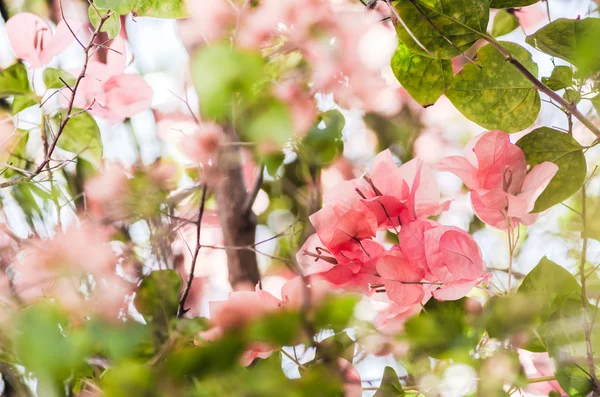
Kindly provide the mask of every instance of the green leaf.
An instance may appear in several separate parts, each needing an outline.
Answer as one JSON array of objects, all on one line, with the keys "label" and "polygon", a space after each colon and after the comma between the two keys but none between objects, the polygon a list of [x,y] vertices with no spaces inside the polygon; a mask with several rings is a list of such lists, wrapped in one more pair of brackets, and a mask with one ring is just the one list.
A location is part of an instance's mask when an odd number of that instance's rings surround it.
[{"label": "green leaf", "polygon": [[351,362],[353,361],[356,342],[351,338],[350,338],[346,332],[340,332],[321,341],[317,346],[314,360],[317,361],[324,358],[339,357]]},{"label": "green leaf", "polygon": [[75,77],[66,71],[61,69],[50,68],[46,68],[43,73],[43,80],[45,85],[47,89],[58,89],[66,87],[60,79],[64,80],[70,87],[73,87],[76,81]]},{"label": "green leaf", "polygon": [[134,302],[136,308],[144,317],[148,322],[153,322],[161,327],[166,328],[172,318],[176,315],[181,289],[183,284],[181,278],[177,272],[173,270],[161,270],[159,271],[154,271],[144,278],[136,290],[136,294]]},{"label": "green leaf", "polygon": [[298,334],[299,329],[301,329],[301,320],[298,312],[283,311],[263,317],[253,322],[248,327],[246,331],[246,336],[251,340],[256,340],[279,346],[292,345],[294,340]]},{"label": "green leaf", "polygon": [[104,17],[110,13],[111,14],[101,27],[101,32],[106,32],[108,36],[111,40],[118,36],[120,32],[121,28],[121,22],[119,14],[110,10],[97,7],[90,6],[88,9],[88,14],[90,22],[95,29],[97,29],[102,17]]},{"label": "green leaf", "polygon": [[591,102],[598,115],[600,115],[600,95],[596,95],[596,96],[590,99]]},{"label": "green leaf", "polygon": [[386,366],[383,375],[380,387],[374,395],[374,397],[400,397],[406,395],[400,383],[398,376],[395,371],[392,367]]},{"label": "green leaf", "polygon": [[288,109],[280,100],[269,100],[261,101],[261,105],[256,107],[249,112],[247,124],[247,128],[241,127],[242,135],[246,141],[255,142],[261,144],[268,144],[268,151],[272,151],[272,146],[281,147],[290,139],[293,128]]},{"label": "green leaf", "polygon": [[20,63],[16,63],[0,72],[0,98],[17,95],[22,95],[32,93],[30,87],[26,68]]},{"label": "green leaf", "polygon": [[587,171],[586,160],[581,146],[571,135],[546,127],[541,127],[523,137],[515,144],[524,151],[528,165],[532,167],[546,161],[552,162],[558,166],[559,170],[545,190],[539,197],[532,212],[541,212],[567,199],[577,192],[584,182]]},{"label": "green leaf", "polygon": [[57,387],[60,382],[68,378],[73,370],[83,365],[86,352],[85,343],[70,332],[67,316],[56,306],[47,303],[43,303],[29,307],[18,314],[16,321],[16,330],[13,341],[16,354],[20,364],[26,367],[28,371],[34,372],[38,378]]},{"label": "green leaf", "polygon": [[33,95],[18,95],[20,96],[15,96],[13,102],[11,112],[13,116],[20,112],[30,107],[38,104],[37,97]]},{"label": "green leaf", "polygon": [[556,66],[553,70],[550,77],[547,78],[545,77],[542,78],[542,82],[548,86],[551,89],[555,91],[569,87],[573,86],[573,72],[570,66]]},{"label": "green leaf", "polygon": [[199,99],[201,112],[204,117],[210,119],[227,119],[232,117],[232,102],[236,100],[235,95],[247,104],[253,102],[256,94],[253,90],[254,84],[263,77],[264,69],[264,62],[262,56],[258,53],[231,48],[229,44],[223,44],[212,46],[206,46],[196,53],[192,62],[192,77]]},{"label": "green leaf", "polygon": [[[395,7],[402,20],[407,26],[410,31],[427,50],[437,58],[450,59],[465,51],[480,38],[480,35],[486,32],[489,16],[488,0],[404,0],[396,2]],[[400,40],[414,53],[430,57],[414,40],[401,24],[397,24],[397,32]],[[449,44],[446,38],[450,39],[454,45]]]},{"label": "green leaf", "polygon": [[449,60],[437,59],[418,55],[410,51],[407,46],[400,42],[396,51],[391,61],[391,67],[397,79],[413,98],[422,106],[427,107],[433,105],[446,90],[450,84],[453,78],[452,62]]},{"label": "green leaf", "polygon": [[120,397],[143,396],[150,397],[159,395],[158,390],[155,385],[156,381],[156,377],[149,366],[133,362],[127,362],[116,366],[112,366],[102,375],[102,385],[103,395],[110,397]]},{"label": "green leaf", "polygon": [[13,136],[8,139],[4,143],[3,149],[5,153],[0,155],[0,160],[5,163],[10,165],[15,168],[7,168],[2,174],[6,179],[21,174],[15,169],[25,169],[27,165],[28,161],[26,150],[29,137],[29,132],[27,131],[18,129]]},{"label": "green leaf", "polygon": [[542,319],[547,319],[556,308],[559,301],[566,296],[574,294],[579,294],[581,289],[574,276],[565,269],[559,265],[545,257],[540,260],[536,267],[526,276],[518,290],[519,294],[524,294],[532,299],[541,302],[541,306],[540,315]]},{"label": "green leaf", "polygon": [[[466,64],[461,72],[454,77],[454,82],[446,94],[458,110],[470,120],[488,129],[500,129],[510,133],[520,131],[532,125],[535,121],[541,108],[541,103],[539,94],[532,83],[526,78],[512,65],[505,61],[504,56],[492,46],[488,44],[481,48],[477,54],[477,62],[480,67],[470,63]],[[517,44],[506,42],[500,43],[533,74],[537,75],[538,69],[529,52]]]},{"label": "green leaf", "polygon": [[490,8],[497,8],[495,9],[504,8],[523,7],[528,6],[536,3],[540,0],[491,0],[490,4]]},{"label": "green leaf", "polygon": [[150,17],[175,19],[187,17],[185,4],[185,0],[94,0],[94,4],[99,8],[109,9],[113,10],[122,15],[131,12],[136,16],[141,17]]},{"label": "green leaf", "polygon": [[513,12],[511,12],[504,10],[500,10],[496,15],[493,22],[492,33],[493,37],[497,37],[505,35],[513,31],[519,27],[519,21]]},{"label": "green leaf", "polygon": [[[546,329],[546,339],[551,357],[557,366],[556,379],[569,396],[578,397],[585,397],[592,391],[592,383],[589,377],[582,369],[587,367],[587,345],[585,327],[587,315],[584,310],[581,300],[577,295],[570,299],[564,299],[549,319]],[[598,335],[597,327],[592,326],[590,341],[593,351],[597,351],[598,345]],[[596,309],[593,305],[588,305],[590,314]],[[591,322],[591,314],[587,317]]]},{"label": "green leaf", "polygon": [[469,353],[479,341],[483,332],[472,327],[469,323],[465,306],[468,298],[458,300],[441,302],[432,299],[425,305],[424,310],[417,316],[410,318],[405,325],[405,331],[412,349],[415,354],[425,354],[431,357],[442,359],[450,358],[459,361],[471,360]]},{"label": "green leaf", "polygon": [[315,314],[314,325],[318,328],[328,328],[332,329],[336,332],[340,332],[346,328],[353,315],[355,307],[359,300],[357,296],[350,294],[345,294],[341,295],[329,296],[319,305]]},{"label": "green leaf", "polygon": [[[62,149],[79,155],[82,158],[92,163],[98,167],[102,158],[103,149],[99,127],[93,117],[87,112],[82,112],[77,109],[73,109],[73,114],[77,114],[68,121],[58,141],[57,146]],[[65,118],[66,111],[62,110],[54,119],[57,124]]]},{"label": "green leaf", "polygon": [[540,301],[532,299],[526,294],[513,294],[504,296],[496,296],[492,298],[486,303],[485,310],[485,323],[486,329],[490,337],[500,339],[505,339],[508,337],[530,329],[537,319],[540,310],[542,306]]},{"label": "green leaf", "polygon": [[308,131],[298,148],[298,152],[309,164],[324,167],[333,162],[337,157],[343,153],[343,148],[342,131],[345,125],[345,117],[337,110],[330,110],[319,115],[316,125]]},{"label": "green leaf", "polygon": [[586,73],[600,70],[600,46],[597,45],[597,38],[600,34],[600,18],[570,19],[562,19],[558,19],[545,26],[533,34],[527,37],[526,42],[547,54],[566,60],[579,68],[582,72]]}]

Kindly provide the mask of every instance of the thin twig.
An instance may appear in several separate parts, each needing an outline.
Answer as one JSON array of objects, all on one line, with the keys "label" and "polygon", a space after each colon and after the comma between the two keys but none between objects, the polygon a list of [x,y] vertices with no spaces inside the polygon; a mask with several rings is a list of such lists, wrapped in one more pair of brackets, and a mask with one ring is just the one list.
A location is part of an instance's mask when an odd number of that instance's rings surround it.
[{"label": "thin twig", "polygon": [[263,179],[265,164],[261,163],[258,168],[256,177],[252,188],[248,195],[245,203],[243,208],[245,214],[249,214],[260,190],[263,184]]},{"label": "thin twig", "polygon": [[[55,137],[49,147],[44,159],[31,174],[23,177],[17,178],[0,183],[0,189],[31,181],[35,177],[45,170],[46,166],[50,162],[52,154],[53,153],[62,134],[68,122],[74,117],[87,110],[84,110],[73,114],[73,109],[77,90],[81,82],[85,76],[90,58],[89,53],[93,46],[96,39],[109,16],[106,16],[101,19],[88,44],[84,49],[85,58],[83,67],[72,89],[72,94],[65,112],[65,116],[61,121]],[[88,108],[89,110],[95,102],[95,99]]]},{"label": "thin twig", "polygon": [[181,317],[189,310],[184,307],[190,291],[194,277],[195,269],[199,252],[202,247],[200,243],[201,231],[201,225],[205,207],[207,191],[207,184],[205,183],[202,188],[202,193],[200,203],[200,207],[198,216],[196,224],[196,246],[192,260],[191,268],[187,280],[184,291],[179,301],[177,312],[177,317]]}]

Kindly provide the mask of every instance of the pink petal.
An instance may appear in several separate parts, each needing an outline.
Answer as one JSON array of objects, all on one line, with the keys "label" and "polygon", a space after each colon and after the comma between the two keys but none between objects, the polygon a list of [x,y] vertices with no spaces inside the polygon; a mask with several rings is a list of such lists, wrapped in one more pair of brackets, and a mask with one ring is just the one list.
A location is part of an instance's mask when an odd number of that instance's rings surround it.
[{"label": "pink petal", "polygon": [[473,280],[482,276],[485,272],[485,268],[479,247],[473,238],[467,232],[460,230],[447,230],[441,237],[439,243],[440,249],[446,266],[451,274],[457,279]]},{"label": "pink petal", "polygon": [[312,234],[305,242],[301,249],[297,252],[296,257],[298,264],[302,270],[303,274],[308,275],[325,272],[331,270],[335,265],[322,259],[318,259],[312,256],[307,255],[307,253],[316,253],[316,247],[323,247],[324,244],[322,243],[317,234]]},{"label": "pink petal", "polygon": [[386,292],[389,299],[401,306],[409,306],[421,302],[424,296],[423,285],[409,284],[404,284],[398,281],[385,280],[385,284]]},{"label": "pink petal", "polygon": [[124,39],[120,36],[118,36],[111,42],[110,49],[107,54],[106,65],[110,76],[115,76],[123,74],[125,70],[126,66],[126,47]]},{"label": "pink petal", "polygon": [[399,173],[399,169],[395,162],[389,149],[379,153],[372,162],[369,174],[372,181],[381,194],[386,195],[401,197],[402,184],[402,179]]},{"label": "pink petal", "polygon": [[440,171],[450,172],[458,176],[469,189],[476,189],[480,188],[477,176],[477,170],[466,158],[459,156],[450,156],[445,158],[437,164],[436,168]]},{"label": "pink petal", "polygon": [[47,44],[52,40],[52,35],[50,25],[43,19],[31,13],[19,13],[8,20],[6,24],[6,32],[12,48],[17,58],[21,59],[31,64],[34,69],[43,66],[41,59],[42,47]]},{"label": "pink petal", "polygon": [[462,298],[469,294],[472,289],[482,281],[479,280],[462,280],[462,281],[451,283],[433,291],[433,296],[436,300],[441,301],[457,300]]},{"label": "pink petal", "polygon": [[397,250],[395,251],[389,251],[389,253],[381,257],[378,261],[376,267],[378,274],[383,278],[389,280],[393,280],[407,282],[418,282],[422,280],[425,275],[425,271],[423,268],[408,262],[401,252]]},{"label": "pink petal", "polygon": [[422,267],[427,267],[427,262],[425,250],[425,239],[424,235],[426,231],[435,227],[436,223],[431,221],[424,221],[418,220],[403,226],[399,233],[400,249],[405,256],[410,262]]},{"label": "pink petal", "polygon": [[527,213],[531,212],[535,205],[537,198],[541,195],[558,171],[559,167],[555,164],[550,162],[545,162],[535,166],[525,177],[523,185],[518,197],[524,200],[527,204]]},{"label": "pink petal", "polygon": [[118,122],[135,115],[149,108],[152,101],[153,92],[151,88],[141,76],[133,75],[120,75],[109,79],[104,85],[105,95],[105,106]]},{"label": "pink petal", "polygon": [[[508,204],[507,194],[501,191],[492,191],[480,193],[473,190],[471,192],[471,200],[475,213],[484,223],[502,230],[508,230],[508,224],[506,212],[506,208]],[[511,227],[515,227],[517,223],[511,220]]]},{"label": "pink petal", "polygon": [[57,24],[56,30],[52,39],[44,48],[41,55],[41,61],[45,64],[49,63],[54,57],[65,51],[74,40],[75,38],[71,30],[76,34],[80,31],[83,25],[81,22],[69,20],[68,21],[62,20]]}]

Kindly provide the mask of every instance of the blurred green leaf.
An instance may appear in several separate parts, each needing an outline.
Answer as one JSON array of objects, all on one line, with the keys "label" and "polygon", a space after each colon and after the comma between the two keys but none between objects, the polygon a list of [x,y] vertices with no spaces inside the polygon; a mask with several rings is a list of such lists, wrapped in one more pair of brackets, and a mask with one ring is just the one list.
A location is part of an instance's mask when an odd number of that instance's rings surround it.
[{"label": "blurred green leaf", "polygon": [[43,80],[45,85],[47,89],[57,89],[64,88],[65,85],[60,79],[64,80],[70,87],[73,87],[76,81],[75,77],[74,77],[68,72],[64,70],[60,69],[50,68],[45,68],[43,74]]},{"label": "blurred green leaf", "polygon": [[324,299],[316,309],[314,324],[317,328],[331,328],[336,332],[340,332],[345,328],[346,328],[353,315],[355,306],[358,303],[359,297],[351,294],[343,294],[339,295],[333,295]]},{"label": "blurred green leaf", "polygon": [[490,8],[504,8],[523,7],[537,3],[540,0],[491,0],[490,4]]},{"label": "blurred green leaf", "polygon": [[[454,77],[453,83],[446,94],[457,109],[466,117],[472,121],[486,128],[503,130],[509,133],[517,132],[526,129],[534,123],[541,108],[541,102],[539,94],[532,83],[519,72],[514,66],[507,62],[502,54],[492,46],[488,44],[479,49],[477,53],[477,62],[478,66],[471,63],[466,64],[461,72]],[[537,75],[538,69],[529,52],[518,44],[507,42],[500,43],[533,74]]]},{"label": "blurred green leaf", "polygon": [[21,63],[17,63],[1,71],[0,72],[0,98],[18,95],[23,95],[32,93],[30,87],[26,68]]},{"label": "blurred green leaf", "polygon": [[600,18],[566,19],[562,18],[553,21],[533,34],[527,37],[526,42],[549,55],[563,59],[578,67],[584,73],[599,71],[600,67],[600,46],[597,45],[597,38],[600,33]]},{"label": "blurred green leaf", "polygon": [[412,159],[413,151],[413,145],[423,128],[421,121],[420,116],[413,112],[409,106],[405,106],[395,116],[383,116],[376,113],[367,113],[363,118],[368,127],[377,135],[378,140],[377,151],[382,151],[389,148],[402,162],[406,162]]},{"label": "blurred green leaf", "polygon": [[[62,149],[76,154],[98,167],[102,159],[103,149],[99,127],[94,119],[88,112],[78,113],[80,110],[74,109],[72,114],[78,114],[69,120],[66,125],[58,141],[57,146]],[[66,111],[62,110],[54,119],[57,124],[65,117]]]},{"label": "blurred green leaf", "polygon": [[542,301],[531,299],[529,295],[518,293],[504,296],[496,296],[492,298],[486,303],[485,310],[485,318],[486,330],[491,338],[504,339],[530,329],[535,324],[542,306]]},{"label": "blurred green leaf", "polygon": [[556,66],[553,70],[550,77],[547,78],[545,77],[542,78],[542,82],[548,86],[551,89],[555,91],[569,87],[573,86],[573,72],[570,66]]},{"label": "blurred green leaf", "polygon": [[301,328],[301,320],[299,312],[285,311],[280,312],[265,316],[251,323],[246,330],[246,337],[250,340],[265,342],[277,346],[292,345]]},{"label": "blurred green leaf", "polygon": [[120,14],[126,14],[132,11],[136,16],[143,17],[168,18],[170,19],[177,18],[183,18],[187,17],[185,2],[184,0],[93,0],[96,7],[113,10]]},{"label": "blurred green leaf", "polygon": [[287,108],[282,102],[272,99],[265,99],[257,106],[251,110],[247,116],[248,120],[243,127],[239,128],[242,132],[244,140],[261,144],[266,144],[269,152],[273,152],[272,147],[280,148],[290,139],[292,131],[292,122]]},{"label": "blurred green leaf", "polygon": [[137,288],[134,302],[137,310],[143,315],[146,320],[155,324],[163,328],[167,328],[170,321],[176,314],[181,290],[183,284],[181,278],[177,272],[173,270],[159,270],[152,272],[144,278]]},{"label": "blurred green leaf", "polygon": [[118,36],[120,32],[121,28],[121,22],[119,14],[108,9],[99,8],[99,7],[90,6],[88,9],[88,16],[91,23],[94,29],[97,29],[100,23],[102,18],[111,13],[107,20],[102,24],[101,32],[105,32],[111,40]]},{"label": "blurred green leaf", "polygon": [[[485,33],[488,23],[489,15],[488,0],[440,0],[434,1],[416,0],[414,1],[402,1],[396,2],[395,7],[400,17],[411,32],[427,50],[437,58],[450,59],[465,51],[480,38],[480,34]],[[398,38],[413,52],[425,56],[430,56],[416,43],[408,32],[403,28],[401,23],[397,25]],[[453,45],[448,43],[446,37],[451,37]]]},{"label": "blurred green leaf", "polygon": [[309,130],[300,144],[299,151],[302,156],[309,164],[321,167],[329,165],[339,156],[343,153],[342,131],[345,125],[345,117],[337,110],[332,110],[320,114],[315,126]]},{"label": "blurred green leaf", "polygon": [[406,395],[399,381],[398,376],[395,371],[392,367],[386,366],[383,375],[382,379],[381,384],[378,390],[373,397],[400,397]]},{"label": "blurred green leaf", "polygon": [[[39,380],[43,382],[45,387],[52,387],[61,395],[62,382],[71,376],[71,372],[84,365],[84,358],[87,352],[87,345],[86,340],[70,332],[68,318],[59,308],[49,303],[41,303],[27,308],[21,312],[16,320],[15,330],[13,340],[16,355],[20,363],[30,371],[34,372]],[[45,391],[50,393],[50,389]]]},{"label": "blurred green leaf", "polygon": [[519,21],[514,12],[510,12],[506,10],[499,10],[494,18],[492,30],[492,35],[495,37],[503,36],[513,31],[519,27]]},{"label": "blurred green leaf", "polygon": [[221,45],[204,46],[194,56],[192,62],[192,78],[199,98],[201,115],[209,119],[230,119],[232,115],[232,104],[240,100],[244,103],[252,103],[257,95],[253,88],[256,82],[261,79],[264,73],[264,61],[261,54],[232,48],[229,44],[219,44]]},{"label": "blurred green leaf", "polygon": [[569,198],[579,190],[585,179],[587,171],[587,166],[582,146],[570,135],[547,127],[541,127],[527,134],[517,141],[516,145],[524,151],[528,165],[532,167],[547,161],[552,162],[560,168],[544,191],[538,198],[532,212],[541,212]]},{"label": "blurred green leaf", "polygon": [[9,165],[15,168],[8,168],[1,174],[6,178],[11,178],[22,174],[17,170],[24,170],[27,166],[28,162],[28,158],[26,149],[29,138],[29,132],[18,128],[11,137],[3,143],[3,149],[7,154],[0,154],[0,161]]},{"label": "blurred green leaf", "polygon": [[107,397],[126,397],[139,396],[150,397],[159,395],[156,386],[156,378],[149,366],[133,362],[126,362],[110,368],[103,374],[102,383],[103,395]]},{"label": "blurred green leaf", "polygon": [[419,55],[411,52],[405,44],[400,41],[398,46],[391,61],[391,67],[396,77],[401,84],[408,92],[421,106],[426,107],[433,105],[446,90],[450,85],[453,78],[452,62],[449,60],[437,59]]},{"label": "blurred green leaf", "polygon": [[464,298],[460,300],[442,302],[432,299],[426,304],[423,311],[417,316],[410,318],[405,325],[405,330],[412,350],[416,353],[424,353],[432,357],[441,359],[450,358],[459,361],[469,360],[469,353],[479,341],[483,333],[482,330],[473,328],[469,323],[465,305],[468,298]]},{"label": "blurred green leaf", "polygon": [[315,358],[316,361],[325,358],[340,357],[351,363],[354,357],[356,342],[351,338],[350,338],[346,332],[339,332],[319,342],[316,349]]}]

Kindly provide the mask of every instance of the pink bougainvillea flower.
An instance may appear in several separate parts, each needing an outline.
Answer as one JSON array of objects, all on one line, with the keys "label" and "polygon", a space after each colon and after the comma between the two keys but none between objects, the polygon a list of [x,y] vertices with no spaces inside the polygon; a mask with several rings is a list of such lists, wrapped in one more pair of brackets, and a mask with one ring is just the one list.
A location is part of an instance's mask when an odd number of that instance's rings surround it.
[{"label": "pink bougainvillea flower", "polygon": [[353,207],[348,210],[334,206],[326,206],[309,217],[319,236],[320,240],[327,249],[335,255],[340,254],[351,258],[362,257],[364,252],[361,242],[361,240],[369,239],[375,236],[377,229],[377,220],[375,216],[362,202],[357,202]]},{"label": "pink bougainvillea flower", "polygon": [[380,275],[384,282],[386,293],[390,300],[401,306],[409,306],[421,302],[425,295],[423,285],[417,283],[422,282],[426,273],[424,268],[416,266],[408,261],[399,249],[392,249],[379,259],[376,266],[378,274]]},{"label": "pink bougainvillea flower", "polygon": [[342,358],[337,358],[337,363],[342,375],[344,383],[343,387],[344,397],[361,397],[363,394],[361,379],[360,374],[352,363]]},{"label": "pink bougainvillea flower", "polygon": [[[519,360],[528,379],[547,377],[551,377],[555,375],[555,371],[553,367],[548,352],[536,353],[520,349],[519,348],[518,353]],[[556,380],[552,380],[545,382],[537,382],[526,387],[526,392],[538,395],[549,395],[552,391],[556,391],[561,395],[568,395],[560,386]]]},{"label": "pink bougainvillea flower", "polygon": [[531,214],[537,199],[548,185],[558,170],[558,166],[550,162],[545,162],[535,166],[529,171],[523,151],[518,147],[510,142],[509,135],[503,131],[495,130],[478,135],[470,142],[465,150],[465,157],[455,156],[447,157],[438,164],[438,170],[451,172],[460,177],[471,192],[471,199],[475,212],[480,219],[486,223],[497,228],[505,230],[516,227],[520,223],[528,224],[535,220],[535,215]]},{"label": "pink bougainvillea flower", "polygon": [[60,21],[57,26],[54,33],[47,21],[31,13],[19,13],[9,19],[6,25],[6,29],[9,40],[16,57],[27,62],[34,68],[38,68],[47,64],[57,55],[63,52],[71,44],[74,39],[71,29],[75,34],[81,29],[82,23],[75,21]]},{"label": "pink bougainvillea flower", "polygon": [[104,118],[111,124],[116,124],[149,108],[152,102],[153,91],[146,81],[142,77],[137,75],[125,74],[126,62],[126,48],[124,40],[118,35],[111,45],[107,55],[106,63],[93,60],[88,63],[85,77],[78,88],[75,100],[75,106],[79,108],[86,108],[91,106],[90,112],[96,116]]},{"label": "pink bougainvillea flower", "polygon": [[396,303],[392,303],[384,310],[378,313],[373,322],[374,326],[382,333],[386,335],[396,335],[404,330],[404,325],[407,320],[420,312],[425,301],[425,298],[424,301],[408,306],[403,306]]},{"label": "pink bougainvillea flower", "polygon": [[180,137],[178,144],[184,155],[191,161],[197,164],[201,164],[205,167],[211,166],[216,154],[218,148],[224,141],[225,134],[222,127],[215,123],[209,122],[203,122],[194,126],[194,133]]},{"label": "pink bougainvillea flower", "polygon": [[439,301],[460,299],[469,293],[473,287],[489,280],[479,247],[473,238],[464,230],[450,226],[438,225],[424,232],[424,244],[430,281],[443,283],[440,288],[433,290],[432,295]]}]

